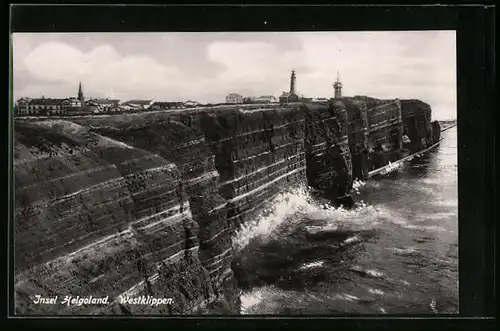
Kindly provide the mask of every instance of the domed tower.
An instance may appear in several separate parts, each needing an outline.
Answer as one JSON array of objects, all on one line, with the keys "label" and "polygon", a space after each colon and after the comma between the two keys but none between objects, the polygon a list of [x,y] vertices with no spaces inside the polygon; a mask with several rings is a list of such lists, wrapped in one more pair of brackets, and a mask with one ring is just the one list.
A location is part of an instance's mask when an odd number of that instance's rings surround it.
[{"label": "domed tower", "polygon": [[338,70],[337,72],[337,80],[333,83],[334,91],[334,96],[337,100],[337,98],[341,98],[342,94],[341,95],[342,83],[340,82],[340,78]]}]

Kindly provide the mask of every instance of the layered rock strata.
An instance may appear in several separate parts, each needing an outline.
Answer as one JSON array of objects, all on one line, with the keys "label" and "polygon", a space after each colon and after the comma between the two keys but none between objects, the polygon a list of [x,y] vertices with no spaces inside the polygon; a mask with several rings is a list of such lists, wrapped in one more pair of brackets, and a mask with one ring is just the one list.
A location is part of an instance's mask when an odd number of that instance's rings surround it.
[{"label": "layered rock strata", "polygon": [[366,178],[369,171],[379,168],[410,154],[418,151],[437,142],[440,137],[440,127],[437,121],[431,123],[431,109],[429,105],[418,100],[383,100],[362,96],[347,97],[337,100],[338,104],[342,104],[346,107],[348,116],[347,127],[349,138],[349,146],[353,161],[353,176],[357,178]]},{"label": "layered rock strata", "polygon": [[351,98],[343,98],[342,101],[347,109],[348,117],[348,128],[350,147],[355,170],[354,176],[360,178],[365,178],[369,171],[385,165],[390,161],[394,161],[400,158],[401,154],[403,131],[403,126],[401,112],[401,102],[398,100],[381,100],[365,97],[355,97]]},{"label": "layered rock strata", "polygon": [[202,133],[194,128],[185,125],[164,114],[160,114],[154,118],[144,118],[137,122],[135,118],[121,120],[117,122],[105,123],[97,123],[92,129],[98,133],[137,148],[143,148],[175,162],[180,172],[180,186],[187,196],[192,217],[198,226],[197,237],[199,241],[199,260],[209,274],[213,291],[231,310],[238,306],[234,279],[230,265],[232,259],[231,236],[233,228],[227,221],[227,201],[218,193],[220,185],[220,176],[215,166],[217,157],[210,151],[210,147]]},{"label": "layered rock strata", "polygon": [[[226,201],[225,205],[228,211],[227,220],[230,230],[234,230],[247,220],[259,213],[264,203],[268,202],[278,194],[291,187],[305,182],[304,120],[302,114],[302,108],[293,106],[289,108],[268,108],[246,109],[246,113],[238,110],[218,110],[210,113],[206,112],[199,114],[200,120],[199,124],[215,156],[216,167],[221,177],[219,192]],[[182,120],[186,121],[188,117],[182,116]]]},{"label": "layered rock strata", "polygon": [[348,121],[347,113],[344,105],[340,102],[336,102],[310,104],[306,105],[307,109],[305,113],[306,129],[307,173],[308,184],[323,191],[329,198],[341,204],[348,205],[352,205],[352,200],[349,196],[349,192],[352,182],[352,178],[353,170],[347,129]]},{"label": "layered rock strata", "polygon": [[435,143],[440,140],[440,127],[438,121],[431,122],[432,111],[430,105],[419,100],[411,99],[407,100],[401,100],[401,106],[402,118],[404,125],[404,134],[409,138],[405,144],[405,148],[409,149],[411,152],[415,152]]},{"label": "layered rock strata", "polygon": [[[403,148],[402,137],[406,133],[413,142],[422,137],[428,142],[439,136],[439,125],[429,124],[425,104],[357,97],[337,99],[322,103],[204,108],[181,111],[95,117],[68,118],[56,121],[17,122],[15,126],[15,268],[16,309],[19,314],[182,314],[202,313],[209,307],[212,312],[239,313],[239,295],[231,265],[234,255],[231,238],[238,227],[255,218],[274,197],[295,186],[309,185],[322,191],[333,200],[344,205],[352,204],[350,193],[353,178],[362,176],[373,167],[395,158]],[[36,305],[31,302],[35,295],[58,296],[72,295],[101,297],[109,296],[109,304],[72,306],[56,305]],[[148,306],[120,303],[119,297],[143,295],[173,298],[173,305]]]},{"label": "layered rock strata", "polygon": [[[185,314],[214,299],[209,274],[199,259],[199,240],[198,225],[193,219],[189,201],[182,186],[181,172],[176,165],[157,154],[98,135],[77,124],[62,121],[16,124],[15,143],[15,191],[16,197],[15,234],[16,308],[19,313],[50,314],[107,314],[111,313],[126,314]],[[109,305],[40,305],[32,302],[36,295],[47,297],[58,296],[61,302],[66,295],[103,297],[109,296]],[[136,296],[141,294],[172,298],[176,304],[169,306],[128,305],[119,303],[119,296]]]}]

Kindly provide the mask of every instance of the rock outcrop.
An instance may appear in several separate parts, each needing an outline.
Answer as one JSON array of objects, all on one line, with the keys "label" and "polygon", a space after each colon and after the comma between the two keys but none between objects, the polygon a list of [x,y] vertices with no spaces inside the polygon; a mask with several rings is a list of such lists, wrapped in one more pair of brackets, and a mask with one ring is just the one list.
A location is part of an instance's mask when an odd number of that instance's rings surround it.
[{"label": "rock outcrop", "polygon": [[431,145],[440,139],[440,127],[438,121],[431,122],[431,117],[432,111],[430,105],[427,104],[419,100],[412,99],[408,100],[401,100],[401,106],[402,118],[404,126],[404,133],[409,139],[407,143],[405,143],[405,148],[409,149],[412,153]]},{"label": "rock outcrop", "polygon": [[[15,163],[15,191],[16,197],[15,236],[16,302],[18,311],[28,313],[77,314],[100,313],[160,313],[164,314],[189,313],[198,305],[212,300],[213,293],[209,275],[199,259],[199,243],[198,224],[194,221],[187,194],[182,187],[182,173],[177,166],[156,153],[131,146],[97,134],[77,124],[64,121],[16,124]],[[34,305],[29,298],[37,295],[47,297],[72,295],[101,297],[110,296],[110,304],[101,307],[89,305]],[[145,305],[126,306],[119,303],[118,296],[133,296],[142,294],[173,298],[177,305],[152,307]]]},{"label": "rock outcrop", "polygon": [[353,171],[351,155],[349,148],[348,135],[348,120],[345,106],[340,102],[330,102],[326,104],[309,104],[305,113],[306,130],[307,170],[308,185],[320,189],[327,196],[335,202],[346,205],[352,205],[352,199],[349,194],[352,183],[353,175]]},{"label": "rock outcrop", "polygon": [[[430,107],[419,101],[380,100],[364,97],[336,99],[323,103],[276,105],[225,106],[178,111],[37,121],[16,121],[14,150],[15,198],[15,270],[16,312],[22,314],[185,314],[210,312],[239,313],[239,292],[231,264],[233,257],[231,238],[238,227],[254,217],[277,195],[295,186],[308,185],[321,191],[335,202],[348,206],[353,204],[350,194],[353,178],[364,177],[369,170],[401,156],[405,150],[415,151],[439,139],[439,125],[430,121]],[[107,305],[37,305],[32,302],[36,295],[47,297],[81,296],[110,297]],[[158,298],[172,298],[174,304],[153,306],[122,303],[119,298],[148,295]],[[412,143],[403,143],[406,134]]]}]

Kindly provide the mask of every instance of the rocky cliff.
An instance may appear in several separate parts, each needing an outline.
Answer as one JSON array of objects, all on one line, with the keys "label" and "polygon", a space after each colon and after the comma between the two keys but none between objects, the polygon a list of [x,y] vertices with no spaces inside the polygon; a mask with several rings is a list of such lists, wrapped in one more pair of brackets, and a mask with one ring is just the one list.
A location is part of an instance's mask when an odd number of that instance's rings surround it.
[{"label": "rocky cliff", "polygon": [[[14,149],[15,213],[14,229],[16,310],[18,314],[176,314],[239,312],[239,292],[231,264],[233,253],[231,238],[238,227],[254,217],[277,195],[294,186],[308,185],[320,190],[338,204],[353,205],[350,190],[354,177],[363,177],[371,167],[382,165],[387,160],[398,158],[404,148],[403,135],[410,136],[410,149],[417,149],[439,138],[439,125],[430,123],[430,107],[419,101],[379,100],[363,97],[337,99],[322,103],[204,108],[181,111],[36,121],[19,121],[15,123]],[[37,305],[31,300],[37,295],[48,297],[72,295],[101,297],[110,296],[108,305]],[[173,304],[154,306],[121,303],[119,297],[143,295],[173,298]]]},{"label": "rocky cliff", "polygon": [[405,134],[409,139],[405,146],[407,148],[412,152],[414,152],[424,148],[436,142],[440,139],[440,124],[436,121],[431,122],[432,111],[430,105],[427,104],[419,100],[411,99],[409,100],[401,100],[401,111]]}]

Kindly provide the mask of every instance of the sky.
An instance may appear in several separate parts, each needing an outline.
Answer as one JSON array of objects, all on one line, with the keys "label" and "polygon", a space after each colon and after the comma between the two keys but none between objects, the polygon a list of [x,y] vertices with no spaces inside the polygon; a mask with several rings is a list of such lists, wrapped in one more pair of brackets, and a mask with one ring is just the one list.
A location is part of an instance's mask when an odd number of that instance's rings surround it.
[{"label": "sky", "polygon": [[333,97],[333,84],[338,72],[343,85],[342,94],[347,96],[364,95],[380,98],[415,98],[431,104],[434,120],[456,119],[456,58],[455,31],[411,31],[357,32],[204,32],[181,33],[16,33],[12,34],[13,54],[13,94],[15,99],[26,96],[63,98],[76,95],[80,80],[86,98],[102,97],[115,98],[125,101],[132,99],[152,99],[160,101],[179,101],[194,100],[204,103],[223,103],[227,94],[238,93],[244,96],[279,95],[290,88],[290,74],[292,69],[296,71],[296,93],[308,97]]}]

